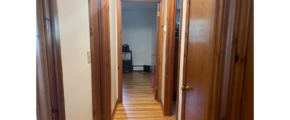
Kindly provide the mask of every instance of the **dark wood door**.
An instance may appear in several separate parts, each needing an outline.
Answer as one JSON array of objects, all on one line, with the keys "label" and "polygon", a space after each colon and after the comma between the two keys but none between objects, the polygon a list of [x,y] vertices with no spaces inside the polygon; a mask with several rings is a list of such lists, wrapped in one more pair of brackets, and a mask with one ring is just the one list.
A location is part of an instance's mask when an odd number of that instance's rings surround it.
[{"label": "dark wood door", "polygon": [[159,19],[160,7],[160,3],[157,3],[157,10],[156,25],[156,43],[155,47],[156,45],[155,52],[155,63],[154,78],[154,92],[155,100],[157,100],[158,90],[158,49],[159,33],[159,28],[158,30],[159,26]]},{"label": "dark wood door", "polygon": [[185,101],[184,116],[185,120],[204,120],[208,119],[209,99],[212,65],[213,56],[214,36],[215,20],[216,0],[190,0],[189,4],[188,33],[187,50],[187,54],[185,58],[186,62],[185,69],[185,84],[189,86],[189,90],[185,91]]}]

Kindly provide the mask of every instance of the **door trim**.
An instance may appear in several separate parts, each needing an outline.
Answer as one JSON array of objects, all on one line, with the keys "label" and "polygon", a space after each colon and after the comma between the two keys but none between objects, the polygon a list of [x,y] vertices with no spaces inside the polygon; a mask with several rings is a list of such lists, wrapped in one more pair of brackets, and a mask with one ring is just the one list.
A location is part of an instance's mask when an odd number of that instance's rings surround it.
[{"label": "door trim", "polygon": [[155,100],[159,101],[158,100],[158,89],[156,91],[156,87],[158,88],[158,75],[159,77],[158,70],[158,55],[159,49],[158,51],[159,47],[159,32],[160,16],[160,3],[157,3],[157,7],[156,22],[156,29],[155,33],[156,32],[155,51],[155,56],[154,60],[155,59],[154,80],[154,94]]},{"label": "door trim", "polygon": [[[109,20],[110,22],[109,15],[109,0],[91,0],[89,3],[90,18],[91,40],[92,70],[92,83],[93,87],[92,91],[93,97],[93,106],[94,112],[98,116],[94,117],[94,120],[99,120],[101,119],[110,120],[112,116],[111,115],[111,64],[110,41],[110,25]],[[99,93],[100,94],[100,98],[98,100],[98,98]],[[99,115],[103,116],[100,119]],[[101,111],[98,113],[96,112]],[[97,21],[99,22],[94,22]]]},{"label": "door trim", "polygon": [[[57,119],[66,120],[65,111],[65,106],[64,95],[63,82],[62,65],[61,54],[60,41],[58,24],[58,20],[57,1],[55,0],[43,0],[41,4],[43,14],[41,14],[42,18],[38,18],[38,22],[43,22],[42,26],[38,26],[38,28],[45,28],[44,34],[44,38],[39,39],[40,42],[45,44],[39,44],[39,51],[41,52],[38,57],[40,57],[37,63],[39,68],[37,73],[38,87],[42,86],[46,86],[47,89],[38,90],[38,97],[39,102],[48,104],[47,108],[51,111],[43,113],[43,116],[51,116],[51,120],[59,120]],[[49,96],[50,100],[46,100],[42,94]],[[41,110],[42,106],[39,106]],[[46,53],[46,55],[43,54]]]},{"label": "door trim", "polygon": [[167,116],[171,116],[172,114],[172,107],[173,85],[173,75],[174,67],[172,66],[174,63],[174,54],[175,36],[175,32],[176,14],[176,6],[177,0],[168,0],[167,3],[167,23],[166,27],[167,27],[166,33],[165,60],[166,58],[165,67],[165,71],[164,90],[164,115]]},{"label": "door trim", "polygon": [[102,103],[101,102],[101,75],[100,68],[101,70],[100,61],[100,47],[99,49],[100,43],[99,20],[101,13],[100,15],[101,10],[100,9],[98,4],[100,4],[100,0],[89,0],[89,4],[90,30],[90,37],[91,65],[91,69],[92,75],[91,73],[92,81],[92,91],[93,111],[93,120],[101,120],[101,113],[102,115],[101,107]]},{"label": "door trim", "polygon": [[160,103],[161,101],[161,94],[162,78],[162,66],[163,50],[163,29],[162,29],[164,25],[164,10],[165,2],[166,1],[162,0],[160,2],[160,8],[159,25],[159,32],[158,49],[158,53],[157,57],[158,61],[156,61],[156,62],[158,66],[157,69],[158,67],[158,74],[157,72],[158,80],[157,78],[158,82],[158,89],[157,102]]},{"label": "door trim", "polygon": [[121,103],[123,102],[123,98],[122,93],[123,95],[122,82],[123,80],[122,79],[123,73],[122,68],[123,70],[122,59],[122,15],[121,0],[117,0],[117,43],[118,65],[118,102]]},{"label": "door trim", "polygon": [[100,68],[101,76],[101,93],[102,113],[102,119],[106,120],[110,120],[111,118],[111,65],[110,38],[110,31],[109,6],[109,0],[101,0],[101,9],[100,14],[101,12],[100,19],[99,18],[100,22],[101,23],[99,28],[100,30],[100,47],[99,45],[100,51],[100,62],[101,70]]}]

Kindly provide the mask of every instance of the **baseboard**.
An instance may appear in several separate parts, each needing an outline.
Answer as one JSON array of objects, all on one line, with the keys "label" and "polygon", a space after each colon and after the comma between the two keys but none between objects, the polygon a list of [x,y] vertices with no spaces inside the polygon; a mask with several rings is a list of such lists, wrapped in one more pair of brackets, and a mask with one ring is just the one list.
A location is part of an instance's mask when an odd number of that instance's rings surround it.
[{"label": "baseboard", "polygon": [[115,119],[114,118],[114,114],[115,115],[118,103],[118,98],[115,104],[115,108],[114,106],[113,112],[111,116],[111,120]]}]

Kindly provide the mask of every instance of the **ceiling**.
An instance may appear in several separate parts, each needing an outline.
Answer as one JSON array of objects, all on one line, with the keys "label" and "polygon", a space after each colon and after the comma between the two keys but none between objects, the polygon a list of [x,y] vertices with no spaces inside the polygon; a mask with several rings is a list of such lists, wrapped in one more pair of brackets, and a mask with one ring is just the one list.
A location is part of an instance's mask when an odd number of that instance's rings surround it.
[{"label": "ceiling", "polygon": [[[157,2],[122,2],[122,9],[155,9],[157,5]],[[177,0],[177,9],[180,9],[180,4],[181,4],[180,0]]]}]

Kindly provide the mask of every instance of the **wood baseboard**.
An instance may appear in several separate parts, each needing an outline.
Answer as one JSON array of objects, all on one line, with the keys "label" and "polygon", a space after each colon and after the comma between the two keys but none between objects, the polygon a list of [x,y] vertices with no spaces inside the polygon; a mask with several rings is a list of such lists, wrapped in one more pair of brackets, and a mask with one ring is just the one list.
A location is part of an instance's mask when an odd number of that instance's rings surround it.
[{"label": "wood baseboard", "polygon": [[114,109],[113,108],[113,112],[111,116],[111,120],[115,119],[114,118],[114,114],[115,115],[118,103],[118,99],[117,98]]}]

